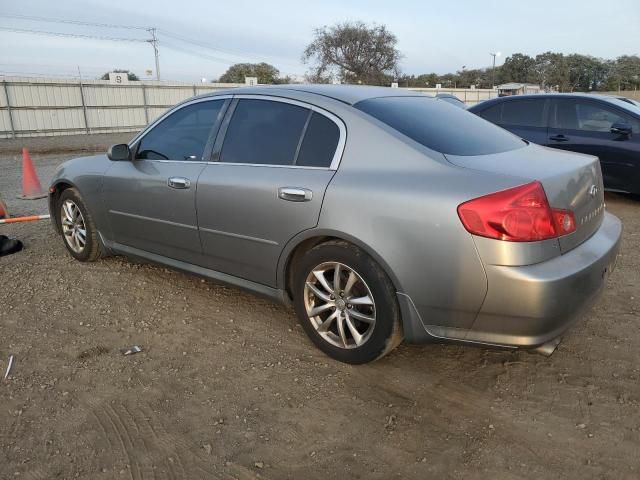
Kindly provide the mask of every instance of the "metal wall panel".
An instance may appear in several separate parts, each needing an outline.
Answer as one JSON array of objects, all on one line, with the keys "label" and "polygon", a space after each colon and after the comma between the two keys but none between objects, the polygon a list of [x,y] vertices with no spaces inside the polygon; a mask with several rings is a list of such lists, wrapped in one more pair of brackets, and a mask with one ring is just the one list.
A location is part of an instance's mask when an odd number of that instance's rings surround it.
[{"label": "metal wall panel", "polygon": [[8,84],[9,98],[12,107],[52,107],[79,106],[81,103],[80,91],[78,85],[55,85],[37,84],[33,85],[21,84],[16,85]]},{"label": "metal wall panel", "polygon": [[118,105],[123,106],[144,105],[144,101],[142,88],[138,86],[130,87],[125,86],[119,87],[115,86],[111,87],[99,86],[88,84],[83,84],[85,103],[89,106],[114,106]]},{"label": "metal wall panel", "polygon": [[9,117],[9,112],[6,110],[0,110],[0,138],[11,138],[11,129]]},{"label": "metal wall panel", "polygon": [[156,88],[151,87],[147,88],[147,101],[148,105],[173,105],[194,96],[194,90],[192,86],[187,87]]},{"label": "metal wall panel", "polygon": [[92,108],[87,110],[87,117],[90,129],[94,129],[108,127],[112,128],[121,127],[140,127],[146,124],[145,120],[144,107],[137,108],[124,108],[120,109],[106,108]]},{"label": "metal wall panel", "polygon": [[81,108],[73,109],[41,109],[35,110],[31,109],[25,110],[12,110],[13,120],[16,132],[25,131],[31,132],[38,131],[68,129],[85,129],[83,113]]}]

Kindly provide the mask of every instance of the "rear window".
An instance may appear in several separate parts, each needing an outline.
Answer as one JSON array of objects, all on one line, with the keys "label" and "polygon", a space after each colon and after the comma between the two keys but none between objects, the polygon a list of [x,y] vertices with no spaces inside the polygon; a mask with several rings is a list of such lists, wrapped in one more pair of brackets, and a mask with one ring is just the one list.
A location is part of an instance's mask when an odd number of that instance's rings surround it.
[{"label": "rear window", "polygon": [[426,147],[444,154],[459,155],[482,155],[503,152],[524,147],[525,143],[517,137],[469,112],[446,103],[425,97],[383,97],[365,100],[356,104],[356,108],[372,116]]}]

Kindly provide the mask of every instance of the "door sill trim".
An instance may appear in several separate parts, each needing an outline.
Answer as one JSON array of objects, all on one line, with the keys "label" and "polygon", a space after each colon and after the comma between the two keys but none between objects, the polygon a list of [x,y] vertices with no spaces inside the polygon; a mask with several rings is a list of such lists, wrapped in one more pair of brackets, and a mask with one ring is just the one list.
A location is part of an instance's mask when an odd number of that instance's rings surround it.
[{"label": "door sill trim", "polygon": [[181,271],[206,278],[216,282],[236,287],[267,298],[282,304],[288,304],[286,292],[280,289],[274,288],[258,283],[231,275],[203,267],[142,250],[115,242],[110,241],[105,243],[109,249],[115,253],[148,261],[157,264],[169,267]]}]

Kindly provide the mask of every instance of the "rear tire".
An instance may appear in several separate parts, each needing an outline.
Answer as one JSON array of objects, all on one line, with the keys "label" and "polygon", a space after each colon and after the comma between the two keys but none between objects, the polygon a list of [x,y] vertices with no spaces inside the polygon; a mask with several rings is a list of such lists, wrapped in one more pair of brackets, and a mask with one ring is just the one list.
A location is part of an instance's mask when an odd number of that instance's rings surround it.
[{"label": "rear tire", "polygon": [[304,329],[316,346],[332,358],[349,364],[362,364],[381,358],[400,344],[403,338],[400,312],[393,285],[381,267],[362,250],[344,241],[330,241],[313,247],[294,266],[292,290],[295,310]]},{"label": "rear tire", "polygon": [[76,259],[83,262],[92,262],[101,258],[103,254],[103,248],[100,241],[95,223],[84,202],[78,191],[74,187],[63,190],[57,203],[57,219],[59,230],[62,234],[65,246],[71,255]]}]

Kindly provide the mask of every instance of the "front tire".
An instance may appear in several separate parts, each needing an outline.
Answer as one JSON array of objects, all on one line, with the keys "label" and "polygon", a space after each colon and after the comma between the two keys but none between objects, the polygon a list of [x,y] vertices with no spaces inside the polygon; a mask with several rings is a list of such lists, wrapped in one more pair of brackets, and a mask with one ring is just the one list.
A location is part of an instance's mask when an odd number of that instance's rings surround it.
[{"label": "front tire", "polygon": [[62,234],[65,246],[71,255],[76,259],[83,262],[92,262],[97,260],[103,255],[102,246],[98,236],[98,232],[94,221],[78,191],[74,188],[68,188],[62,192],[57,203],[57,218],[59,230]]},{"label": "front tire", "polygon": [[295,310],[304,329],[315,345],[332,358],[349,364],[363,364],[380,358],[395,348],[403,339],[399,307],[392,283],[378,264],[360,249],[344,241],[331,241],[315,246],[302,257],[294,267],[292,290]]}]

